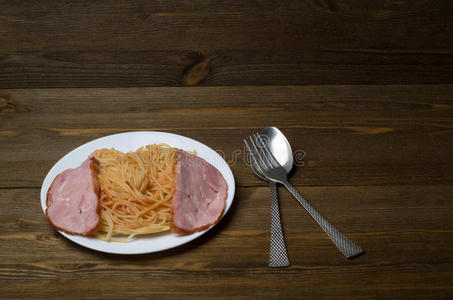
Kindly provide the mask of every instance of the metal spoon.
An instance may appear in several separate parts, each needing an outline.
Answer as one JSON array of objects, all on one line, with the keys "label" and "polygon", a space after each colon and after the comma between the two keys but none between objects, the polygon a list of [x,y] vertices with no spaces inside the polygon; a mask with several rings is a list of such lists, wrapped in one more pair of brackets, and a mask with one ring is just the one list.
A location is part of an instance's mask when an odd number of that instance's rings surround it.
[{"label": "metal spoon", "polygon": [[[298,201],[325,232],[336,246],[347,258],[351,258],[359,256],[364,252],[362,248],[353,242],[337,229],[312,206],[307,202],[289,182],[287,176],[287,171],[280,163],[277,158],[272,154],[276,149],[275,144],[278,140],[274,138],[271,138],[267,141],[263,141],[263,136],[259,135],[255,135],[254,138],[249,137],[255,151],[252,153],[246,141],[244,140],[247,147],[252,154],[253,160],[256,165],[256,169],[260,171],[265,178],[270,181],[274,181],[283,184]],[[281,148],[289,147],[286,138],[283,143],[280,139]],[[278,136],[279,131],[272,136]],[[272,133],[267,134],[272,135]]]},{"label": "metal spoon", "polygon": [[[282,229],[280,217],[277,189],[276,183],[268,180],[271,192],[271,237],[270,248],[269,267],[285,267],[290,265]],[[293,154],[289,143],[281,131],[275,127],[266,127],[259,132],[260,136],[267,145],[272,153],[288,174],[291,170],[293,165]],[[268,181],[254,164],[252,159],[251,164],[252,169],[256,175],[262,179]]]}]

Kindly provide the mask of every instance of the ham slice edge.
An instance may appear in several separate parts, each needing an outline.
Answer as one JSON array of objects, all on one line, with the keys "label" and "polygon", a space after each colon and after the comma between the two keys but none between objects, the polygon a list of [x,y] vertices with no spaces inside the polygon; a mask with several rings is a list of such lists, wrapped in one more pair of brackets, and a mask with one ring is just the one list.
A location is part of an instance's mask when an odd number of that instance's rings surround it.
[{"label": "ham slice edge", "polygon": [[228,190],[227,184],[221,173],[213,166],[201,158],[182,150],[177,150],[176,157],[175,171],[176,175],[176,190],[172,200],[172,218],[170,225],[172,231],[182,235],[190,234],[199,231],[201,231],[212,225],[217,223],[221,218],[225,209]]},{"label": "ham slice edge", "polygon": [[98,171],[98,161],[92,157],[84,161],[79,167],[72,169],[68,169],[57,175],[48,190],[46,202],[47,206],[46,213],[47,218],[53,227],[66,233],[73,235],[89,235],[96,231],[101,222],[99,214],[100,209],[99,200],[100,190],[97,177]]}]

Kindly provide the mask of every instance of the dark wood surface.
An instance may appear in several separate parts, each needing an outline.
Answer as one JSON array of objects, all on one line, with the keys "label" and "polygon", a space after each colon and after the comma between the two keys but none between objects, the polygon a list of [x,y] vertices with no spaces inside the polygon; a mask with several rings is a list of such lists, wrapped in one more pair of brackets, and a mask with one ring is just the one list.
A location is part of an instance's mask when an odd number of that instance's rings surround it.
[{"label": "dark wood surface", "polygon": [[[453,299],[453,5],[448,1],[326,1],[77,1],[0,1],[0,299],[92,298],[119,299],[206,298],[363,299]],[[107,254],[86,249],[65,239],[48,224],[40,207],[40,186],[51,166],[73,148],[98,137],[121,132],[147,130],[172,132],[196,139],[221,153],[230,165],[236,180],[236,194],[230,211],[214,229],[190,243],[164,252],[130,256]],[[280,127],[301,159],[289,178],[305,198],[342,231],[366,250],[364,255],[347,261],[295,200],[284,189],[279,190],[282,218],[292,267],[281,269],[268,268],[270,209],[268,186],[248,168],[242,139],[268,125]]]}]

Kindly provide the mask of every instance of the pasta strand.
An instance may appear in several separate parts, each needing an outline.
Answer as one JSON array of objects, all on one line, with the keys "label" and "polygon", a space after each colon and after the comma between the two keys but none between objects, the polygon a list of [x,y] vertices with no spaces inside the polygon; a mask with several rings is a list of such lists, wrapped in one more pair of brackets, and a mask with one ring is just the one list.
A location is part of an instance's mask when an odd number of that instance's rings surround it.
[{"label": "pasta strand", "polygon": [[100,205],[101,224],[94,237],[106,241],[119,241],[126,242],[138,235],[153,233],[169,230],[169,223],[171,215],[171,202],[175,189],[174,161],[175,149],[166,144],[155,144],[142,147],[134,152],[123,153],[114,149],[103,149],[97,150],[92,154],[100,163],[98,178],[101,190]]}]

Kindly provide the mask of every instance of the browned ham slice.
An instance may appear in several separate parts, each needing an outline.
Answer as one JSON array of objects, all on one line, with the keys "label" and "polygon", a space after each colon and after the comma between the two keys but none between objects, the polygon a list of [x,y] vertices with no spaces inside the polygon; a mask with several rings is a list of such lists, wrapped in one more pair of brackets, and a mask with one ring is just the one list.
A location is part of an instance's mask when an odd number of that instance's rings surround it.
[{"label": "browned ham slice", "polygon": [[221,173],[213,166],[201,158],[195,156],[182,150],[177,150],[175,171],[176,175],[176,190],[172,202],[172,207],[173,217],[170,224],[172,231],[181,234],[188,234],[202,230],[219,221],[225,208],[227,195],[227,184]]},{"label": "browned ham slice", "polygon": [[99,185],[97,177],[98,169],[98,161],[94,158],[89,158],[78,167],[74,169],[69,169],[64,171],[55,178],[49,189],[46,202],[47,206],[46,213],[47,217],[50,222],[56,229],[61,230],[69,234],[88,235],[94,232],[100,223],[99,208]]}]

